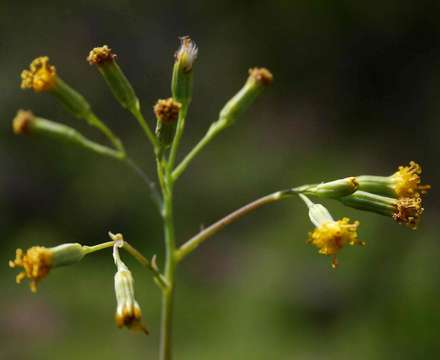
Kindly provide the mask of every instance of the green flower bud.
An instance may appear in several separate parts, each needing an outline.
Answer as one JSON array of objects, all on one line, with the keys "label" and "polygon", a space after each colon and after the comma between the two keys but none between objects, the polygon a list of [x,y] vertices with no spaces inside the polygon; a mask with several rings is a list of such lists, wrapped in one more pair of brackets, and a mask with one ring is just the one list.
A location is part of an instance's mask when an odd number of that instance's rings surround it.
[{"label": "green flower bud", "polygon": [[140,110],[139,100],[132,86],[115,60],[117,56],[111,50],[106,44],[105,46],[95,48],[91,50],[87,58],[90,65],[96,65],[99,71],[104,78],[107,84],[111,90],[114,96],[123,107],[134,113],[138,113]]},{"label": "green flower bud", "polygon": [[75,144],[97,153],[115,158],[119,158],[123,157],[123,153],[114,150],[94,142],[86,138],[76,130],[66,125],[37,117],[30,111],[19,110],[13,121],[13,131],[17,134],[36,134]]},{"label": "green flower bud", "polygon": [[339,198],[351,194],[357,190],[359,186],[356,177],[347,177],[347,178],[336,180],[334,181],[311,185],[306,185],[299,188],[297,190],[306,195],[311,195],[319,197],[332,198]]},{"label": "green flower bud", "polygon": [[254,68],[249,70],[249,76],[245,84],[242,88],[233,98],[229,100],[220,112],[220,117],[218,121],[220,123],[224,126],[228,126],[234,123],[237,118],[248,108],[262,91],[266,87],[272,83],[273,77],[269,70],[262,68]]},{"label": "green flower bud", "polygon": [[171,87],[173,98],[178,102],[187,107],[191,101],[192,95],[193,72],[192,69],[198,53],[198,49],[196,45],[189,36],[184,36],[180,38],[180,47],[175,54],[175,61],[173,71]]},{"label": "green flower bud", "polygon": [[181,104],[176,101],[172,98],[158,100],[154,108],[154,112],[156,116],[157,122],[156,131],[156,135],[162,148],[167,148],[172,143],[175,134],[177,121],[181,107]]}]

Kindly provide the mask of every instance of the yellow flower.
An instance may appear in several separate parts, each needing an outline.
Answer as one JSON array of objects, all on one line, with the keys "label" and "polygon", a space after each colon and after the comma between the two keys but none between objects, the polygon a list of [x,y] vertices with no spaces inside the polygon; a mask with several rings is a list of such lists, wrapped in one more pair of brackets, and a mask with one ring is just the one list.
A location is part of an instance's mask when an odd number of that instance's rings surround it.
[{"label": "yellow flower", "polygon": [[49,64],[49,58],[46,56],[42,57],[39,57],[33,60],[30,66],[29,70],[23,70],[21,74],[21,80],[22,78],[21,87],[23,89],[32,89],[36,92],[41,92],[51,90],[55,86],[56,76],[56,71],[55,67]]},{"label": "yellow flower", "polygon": [[47,248],[38,246],[34,246],[27,250],[25,254],[22,249],[16,249],[16,257],[14,261],[9,261],[9,265],[11,268],[22,267],[23,271],[18,274],[15,281],[19,284],[27,277],[30,281],[30,290],[35,293],[37,290],[37,285],[49,272],[52,267],[53,261],[53,252]]},{"label": "yellow flower", "polygon": [[31,247],[24,253],[22,249],[16,249],[16,259],[9,262],[9,267],[14,268],[20,267],[24,270],[18,274],[16,278],[17,283],[21,283],[25,278],[29,278],[31,291],[35,293],[37,290],[37,285],[49,272],[52,268],[69,265],[79,262],[89,251],[88,248],[77,243],[68,243],[49,248],[38,246]]},{"label": "yellow flower", "polygon": [[411,228],[415,230],[420,220],[420,218],[424,210],[422,206],[422,200],[419,194],[417,193],[412,197],[398,199],[396,204],[394,214],[392,215],[393,219],[399,223],[404,224]]},{"label": "yellow flower", "polygon": [[411,161],[408,166],[399,166],[399,168],[390,178],[392,182],[394,190],[396,194],[399,198],[416,196],[416,194],[426,194],[429,189],[430,189],[430,185],[422,185],[420,176],[422,172],[422,169],[420,165],[413,161]]},{"label": "yellow flower", "polygon": [[316,227],[314,231],[309,234],[309,242],[319,249],[320,254],[333,256],[332,266],[334,269],[337,265],[337,261],[335,256],[337,252],[347,245],[354,245],[358,244],[363,245],[364,243],[359,240],[358,241],[357,228],[359,224],[358,220],[350,225],[348,217],[341,220],[336,221],[330,220],[323,222]]}]

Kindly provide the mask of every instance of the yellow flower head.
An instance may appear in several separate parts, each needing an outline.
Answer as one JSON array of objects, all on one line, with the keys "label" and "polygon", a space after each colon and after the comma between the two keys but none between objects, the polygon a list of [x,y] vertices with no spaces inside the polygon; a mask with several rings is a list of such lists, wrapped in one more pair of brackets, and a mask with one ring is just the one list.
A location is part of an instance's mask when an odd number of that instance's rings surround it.
[{"label": "yellow flower head", "polygon": [[333,257],[332,267],[334,268],[337,266],[336,253],[346,245],[354,245],[359,244],[363,245],[364,243],[359,240],[358,241],[357,228],[359,224],[358,220],[350,225],[348,217],[341,220],[335,221],[326,221],[317,226],[314,231],[309,234],[309,242],[318,248],[320,254],[327,255],[332,255]]},{"label": "yellow flower head", "polygon": [[421,166],[415,162],[411,161],[408,166],[399,166],[399,168],[391,177],[396,194],[399,198],[416,196],[414,195],[419,194],[426,194],[429,189],[430,189],[430,185],[422,185],[420,175],[422,172]]},{"label": "yellow flower head", "polygon": [[35,293],[37,290],[37,285],[49,272],[52,267],[53,259],[53,252],[44,247],[36,246],[27,250],[25,254],[24,254],[22,249],[16,249],[16,257],[14,261],[9,261],[9,265],[11,268],[22,267],[23,271],[18,274],[16,278],[17,283],[21,283],[26,277],[30,280],[30,290]]},{"label": "yellow flower head", "polygon": [[54,66],[49,64],[49,59],[47,56],[35,58],[30,65],[29,70],[23,70],[21,74],[21,80],[22,78],[21,87],[23,89],[32,89],[36,92],[41,92],[50,90],[54,87],[56,78],[56,70]]},{"label": "yellow flower head", "polygon": [[395,207],[395,211],[393,215],[393,219],[400,223],[404,224],[411,228],[415,230],[420,220],[420,218],[424,210],[422,206],[422,200],[419,194],[417,192],[414,197],[407,198],[402,198],[398,200]]}]

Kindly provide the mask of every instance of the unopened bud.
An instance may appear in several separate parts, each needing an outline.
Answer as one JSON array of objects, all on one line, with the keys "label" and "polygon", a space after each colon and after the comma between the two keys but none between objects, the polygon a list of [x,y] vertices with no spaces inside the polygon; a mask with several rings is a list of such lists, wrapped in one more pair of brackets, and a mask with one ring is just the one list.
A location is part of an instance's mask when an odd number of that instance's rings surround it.
[{"label": "unopened bud", "polygon": [[166,99],[159,99],[154,108],[154,112],[156,116],[157,121],[156,130],[156,134],[159,140],[160,144],[164,147],[168,147],[172,142],[175,134],[177,121],[181,107],[181,104],[176,101],[172,98]]},{"label": "unopened bud", "polygon": [[15,134],[19,135],[28,133],[30,127],[35,118],[34,114],[30,111],[23,110],[19,110],[16,116],[13,120],[12,127]]},{"label": "unopened bud", "polygon": [[262,68],[254,68],[249,70],[249,76],[245,84],[239,92],[234,97],[229,100],[220,112],[220,121],[226,126],[232,125],[235,121],[254,101],[261,93],[263,89],[272,83],[273,77],[269,70]]},{"label": "unopened bud", "polygon": [[337,198],[351,194],[357,190],[359,186],[357,181],[355,177],[349,177],[337,180],[329,182],[326,182],[314,185],[306,185],[297,189],[302,193],[307,195],[311,195],[319,197],[333,198]]},{"label": "unopened bud", "polygon": [[114,96],[121,105],[133,113],[138,113],[140,110],[139,100],[131,84],[117,63],[116,60],[117,55],[113,53],[111,49],[106,45],[95,48],[91,50],[87,58],[90,65],[96,65],[100,73],[103,77],[112,92]]},{"label": "unopened bud", "polygon": [[38,117],[37,117],[30,111],[19,110],[13,121],[13,129],[16,134],[25,134],[40,135],[75,144],[99,154],[108,156],[119,159],[124,156],[120,151],[116,151],[108,147],[101,145],[90,140],[85,137],[75,129],[66,125]]},{"label": "unopened bud", "polygon": [[198,49],[194,41],[188,36],[184,36],[180,38],[180,46],[175,55],[175,61],[173,69],[172,82],[171,87],[173,98],[184,106],[188,106],[191,101],[192,96],[193,66],[198,54]]}]

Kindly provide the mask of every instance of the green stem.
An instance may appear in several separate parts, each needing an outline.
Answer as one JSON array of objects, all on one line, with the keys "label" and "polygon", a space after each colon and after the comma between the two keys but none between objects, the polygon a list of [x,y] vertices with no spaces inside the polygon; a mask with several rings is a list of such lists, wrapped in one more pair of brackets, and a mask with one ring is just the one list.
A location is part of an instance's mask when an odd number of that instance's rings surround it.
[{"label": "green stem", "polygon": [[160,353],[160,360],[170,360],[172,357],[172,324],[173,310],[174,284],[174,276],[176,264],[175,251],[176,250],[174,229],[173,210],[173,203],[172,196],[173,186],[170,174],[167,172],[163,191],[164,201],[163,215],[164,223],[165,246],[166,250],[165,277],[169,286],[162,292],[161,330]]},{"label": "green stem", "polygon": [[147,185],[150,191],[150,195],[153,201],[156,205],[160,213],[162,210],[162,198],[156,186],[156,185],[148,176],[131,158],[127,157],[123,159],[124,163],[130,167]]},{"label": "green stem", "polygon": [[92,126],[96,128],[100,131],[106,136],[116,149],[125,154],[125,151],[122,143],[120,139],[111,131],[109,127],[98,118],[94,113],[90,111],[89,113],[88,113],[84,116],[86,121]]},{"label": "green stem", "polygon": [[146,258],[136,249],[124,240],[122,248],[127,251],[131,255],[144,267],[151,271],[158,283],[162,290],[165,290],[169,287],[168,282],[164,276],[160,272],[153,261],[150,261]]},{"label": "green stem", "polygon": [[202,151],[206,145],[218,135],[225,127],[221,125],[223,123],[215,122],[210,127],[205,135],[199,142],[186,156],[180,163],[173,172],[173,180],[177,180],[180,176],[185,170],[193,159],[198,155],[198,153]]},{"label": "green stem", "polygon": [[188,104],[182,104],[182,106],[179,112],[179,116],[177,124],[176,131],[171,147],[168,163],[168,168],[169,172],[171,172],[174,166],[175,161],[177,154],[177,152],[184,129],[185,125],[185,121],[188,109]]},{"label": "green stem", "polygon": [[184,259],[188,255],[194,251],[198,246],[221,230],[226,226],[236,221],[246,215],[265,205],[276,202],[296,194],[293,190],[290,189],[286,190],[280,191],[264,196],[242,207],[216,222],[196,235],[185,243],[177,250],[175,255],[178,262]]},{"label": "green stem", "polygon": [[88,254],[98,251],[108,248],[112,247],[114,245],[114,241],[109,241],[107,242],[106,242],[92,246],[83,246],[87,255]]},{"label": "green stem", "polygon": [[151,143],[153,147],[156,154],[159,148],[159,144],[157,139],[148,125],[145,120],[140,110],[136,109],[131,111],[134,116],[137,120],[139,124],[142,128],[145,134]]}]

